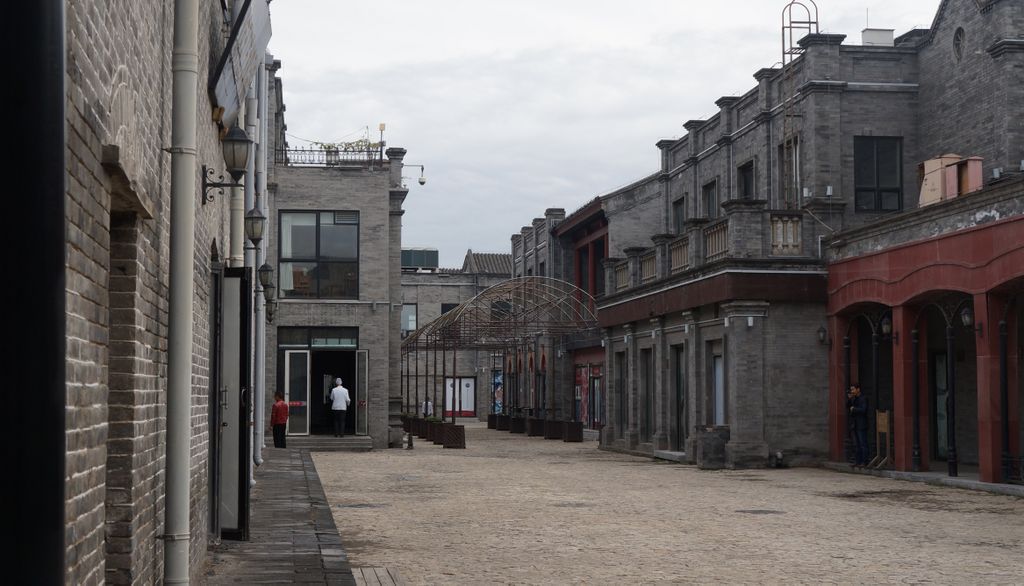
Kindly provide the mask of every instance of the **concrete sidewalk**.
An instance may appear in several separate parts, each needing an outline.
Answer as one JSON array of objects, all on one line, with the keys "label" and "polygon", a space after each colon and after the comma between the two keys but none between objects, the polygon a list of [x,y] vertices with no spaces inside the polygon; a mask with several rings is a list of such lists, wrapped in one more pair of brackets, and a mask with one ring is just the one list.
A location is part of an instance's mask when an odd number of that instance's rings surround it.
[{"label": "concrete sidewalk", "polygon": [[266,448],[264,452],[264,462],[256,471],[256,485],[252,492],[250,540],[245,542],[226,540],[211,548],[210,561],[203,582],[210,584],[239,583],[309,583],[339,585],[356,585],[355,579],[308,450]]}]

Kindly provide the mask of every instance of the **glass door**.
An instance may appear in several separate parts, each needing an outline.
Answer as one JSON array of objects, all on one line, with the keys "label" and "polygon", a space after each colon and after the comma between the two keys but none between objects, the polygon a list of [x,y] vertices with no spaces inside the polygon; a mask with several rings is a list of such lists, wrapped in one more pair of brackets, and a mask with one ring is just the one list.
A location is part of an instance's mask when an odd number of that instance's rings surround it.
[{"label": "glass door", "polygon": [[287,423],[287,434],[292,435],[309,435],[309,407],[308,403],[310,378],[310,352],[306,350],[290,350],[285,352],[285,400],[289,409],[289,415]]}]

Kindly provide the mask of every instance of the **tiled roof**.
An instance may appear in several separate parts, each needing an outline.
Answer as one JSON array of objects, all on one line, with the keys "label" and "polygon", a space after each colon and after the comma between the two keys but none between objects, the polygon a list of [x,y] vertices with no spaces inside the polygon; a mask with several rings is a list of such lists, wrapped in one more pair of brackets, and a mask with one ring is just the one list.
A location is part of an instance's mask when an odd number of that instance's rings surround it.
[{"label": "tiled roof", "polygon": [[467,251],[461,272],[468,273],[498,275],[504,275],[511,276],[512,272],[512,255],[509,253],[475,253],[471,249]]}]

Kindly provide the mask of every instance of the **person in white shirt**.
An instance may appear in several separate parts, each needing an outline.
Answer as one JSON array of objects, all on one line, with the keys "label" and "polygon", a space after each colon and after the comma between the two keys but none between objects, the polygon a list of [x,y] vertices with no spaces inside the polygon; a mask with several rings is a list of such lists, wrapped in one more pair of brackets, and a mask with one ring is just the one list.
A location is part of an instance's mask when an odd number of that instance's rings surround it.
[{"label": "person in white shirt", "polygon": [[338,377],[335,381],[336,386],[330,391],[329,397],[332,403],[332,414],[334,418],[334,423],[335,437],[344,437],[347,408],[351,401],[348,389],[342,386],[342,379]]}]

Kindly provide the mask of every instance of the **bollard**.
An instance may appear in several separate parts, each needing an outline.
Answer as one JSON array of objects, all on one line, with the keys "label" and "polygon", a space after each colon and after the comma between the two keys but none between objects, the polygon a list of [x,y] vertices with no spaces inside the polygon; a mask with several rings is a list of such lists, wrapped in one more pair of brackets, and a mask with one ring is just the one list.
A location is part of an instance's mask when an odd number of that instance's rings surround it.
[{"label": "bollard", "polygon": [[407,450],[411,450],[414,449],[414,439],[413,441],[414,434],[410,432],[406,434],[408,438],[408,442],[406,448]]}]

